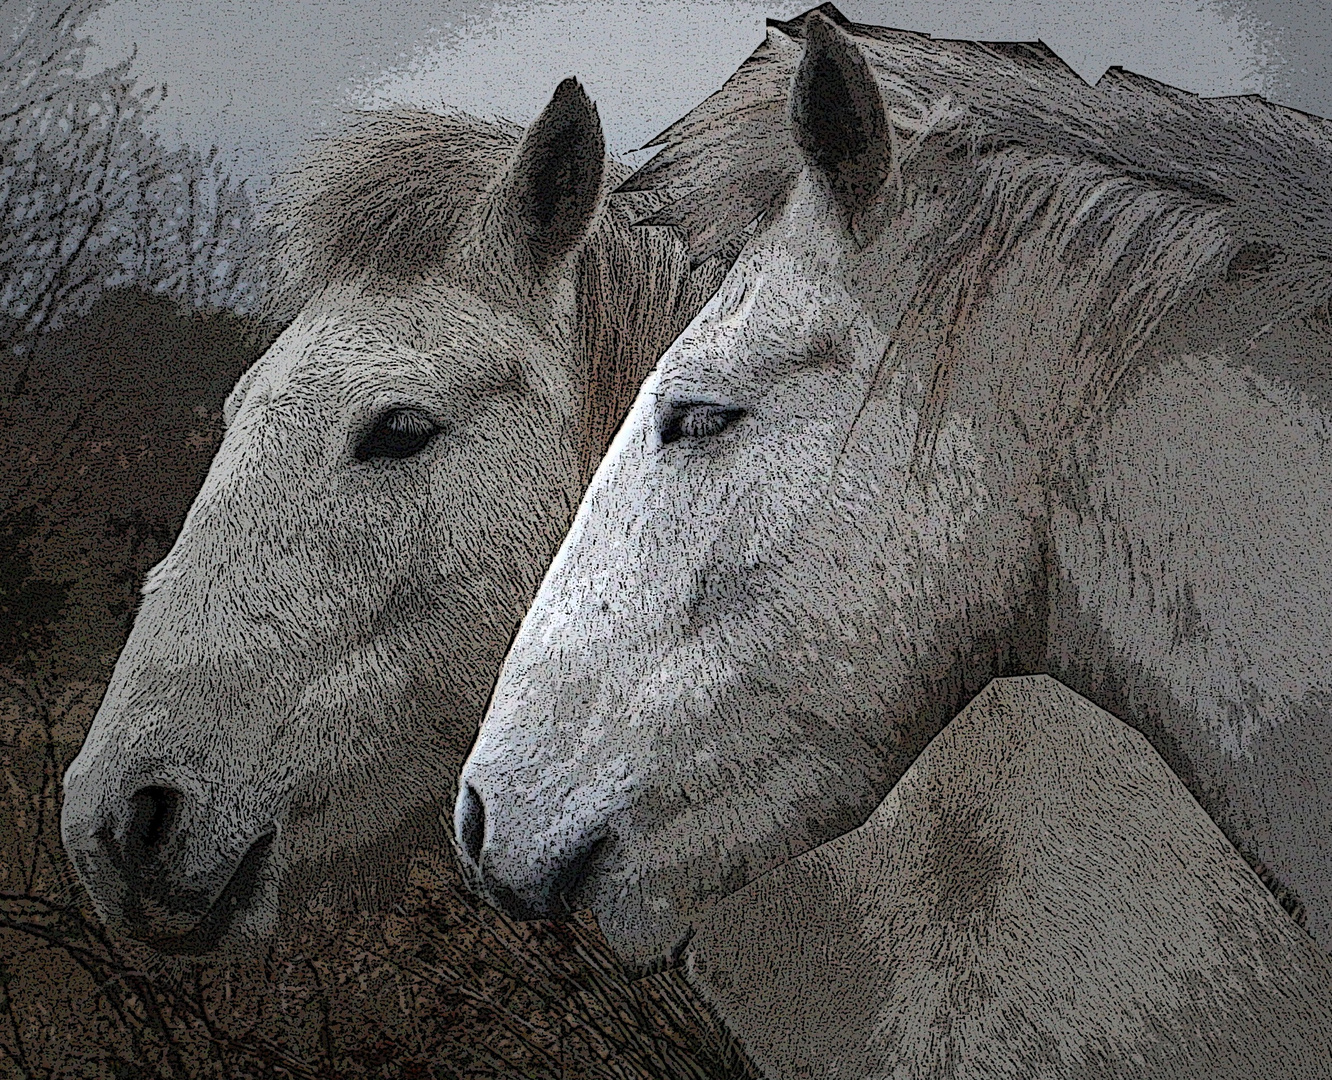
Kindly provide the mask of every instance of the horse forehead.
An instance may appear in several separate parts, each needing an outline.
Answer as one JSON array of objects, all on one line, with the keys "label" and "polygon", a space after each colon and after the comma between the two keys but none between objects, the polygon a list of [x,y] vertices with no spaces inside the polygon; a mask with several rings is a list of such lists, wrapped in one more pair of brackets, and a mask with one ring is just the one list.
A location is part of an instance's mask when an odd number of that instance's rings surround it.
[{"label": "horse forehead", "polygon": [[540,345],[540,333],[519,315],[497,307],[484,298],[450,284],[427,284],[386,294],[346,290],[322,296],[307,306],[264,358],[264,373],[273,388],[285,383],[357,378],[370,371],[434,369],[470,362],[488,366],[500,352],[530,353]]},{"label": "horse forehead", "polygon": [[848,251],[847,238],[825,191],[804,176],[774,221],[753,240],[749,249],[736,261],[727,303],[719,304],[718,317],[734,324],[738,317],[751,321],[786,322],[793,325],[810,323],[811,304],[822,305],[845,297],[843,269]]},{"label": "horse forehead", "polygon": [[678,343],[677,355],[682,358],[695,351],[739,354],[756,351],[763,353],[774,347],[802,347],[820,332],[849,319],[848,296],[838,268],[830,259],[816,257],[807,250],[792,250],[778,237],[756,249],[736,267],[713,307]]},{"label": "horse forehead", "polygon": [[528,312],[510,310],[446,277],[442,280],[407,283],[352,283],[330,288],[307,304],[296,320],[312,332],[405,341],[421,346],[458,329],[523,336],[536,334],[539,328]]}]

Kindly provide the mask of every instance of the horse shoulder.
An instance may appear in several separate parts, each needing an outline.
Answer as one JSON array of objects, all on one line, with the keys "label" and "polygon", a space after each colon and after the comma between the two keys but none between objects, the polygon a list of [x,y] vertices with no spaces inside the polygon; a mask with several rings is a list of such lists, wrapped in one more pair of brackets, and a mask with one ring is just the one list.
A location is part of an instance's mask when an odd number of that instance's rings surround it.
[{"label": "horse shoulder", "polygon": [[1181,1078],[1260,1075],[1317,1076],[1332,1054],[1332,965],[1286,915],[1142,736],[1047,676],[996,680],[929,746],[865,825],[770,872],[716,905],[691,943],[687,970],[758,1064],[772,1076],[1021,1075],[1027,1077],[1161,1075]]}]

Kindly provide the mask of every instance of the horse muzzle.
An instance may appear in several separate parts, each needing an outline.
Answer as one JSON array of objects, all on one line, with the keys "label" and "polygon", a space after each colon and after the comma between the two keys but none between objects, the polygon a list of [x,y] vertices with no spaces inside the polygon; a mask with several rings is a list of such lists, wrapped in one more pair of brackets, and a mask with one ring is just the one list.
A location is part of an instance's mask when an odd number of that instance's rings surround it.
[{"label": "horse muzzle", "polygon": [[[529,829],[500,815],[487,816],[487,804],[476,787],[464,780],[454,811],[455,835],[463,872],[473,890],[484,896],[495,907],[515,920],[563,919],[579,908],[609,839],[606,828],[588,829],[570,823],[566,829],[548,830],[536,838]],[[507,827],[518,824],[517,831]]]},{"label": "horse muzzle", "polygon": [[262,890],[277,830],[274,823],[236,835],[179,788],[159,781],[135,785],[126,799],[96,798],[88,777],[67,776],[61,838],[101,918],[110,927],[170,955],[202,955],[219,949]]}]

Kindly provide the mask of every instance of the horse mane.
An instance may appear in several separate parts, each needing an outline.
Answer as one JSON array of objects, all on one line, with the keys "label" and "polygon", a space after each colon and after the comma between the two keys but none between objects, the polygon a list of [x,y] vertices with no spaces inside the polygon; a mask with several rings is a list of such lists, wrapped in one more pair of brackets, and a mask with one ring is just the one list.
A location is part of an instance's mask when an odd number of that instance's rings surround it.
[{"label": "horse mane", "polygon": [[[273,283],[268,306],[270,317],[286,322],[323,289],[358,282],[392,284],[447,274],[464,230],[470,226],[483,196],[516,150],[525,129],[507,121],[488,121],[457,112],[442,114],[407,107],[352,114],[344,131],[317,141],[302,160],[278,180],[266,200],[261,221],[266,231]],[[589,479],[644,375],[721,282],[730,262],[717,258],[696,271],[678,229],[640,229],[634,223],[665,205],[663,197],[647,194],[603,203],[577,255],[575,343],[586,389],[583,411],[586,475]],[[608,190],[626,178],[631,169],[608,158],[605,183]]]},{"label": "horse mane", "polygon": [[[1099,163],[1129,180],[1263,218],[1290,249],[1327,252],[1332,235],[1332,122],[1251,95],[1205,98],[1114,67],[1092,88],[1042,43],[984,43],[935,39],[926,34],[850,23],[831,3],[817,8],[856,41],[876,78],[899,144],[894,155],[897,173],[932,133],[949,131],[974,159],[1005,149],[1020,149],[1025,158],[1052,157]],[[620,187],[619,192],[661,192],[671,203],[644,223],[677,225],[687,231],[692,255],[701,258],[734,242],[790,189],[803,163],[790,133],[786,110],[790,83],[802,54],[805,14],[787,22],[768,20],[768,37],[721,89],[646,145],[663,149]]]},{"label": "horse mane", "polygon": [[[1325,331],[1332,283],[1332,123],[1251,95],[1207,99],[1114,67],[1092,88],[1043,44],[936,40],[925,34],[849,23],[830,3],[817,8],[857,42],[878,84],[890,123],[891,174],[880,197],[903,199],[903,169],[919,156],[929,160],[928,180],[973,164],[939,226],[915,251],[927,268],[909,318],[946,328],[927,396],[916,456],[929,456],[956,366],[966,354],[969,312],[1019,243],[1039,243],[1050,258],[1040,269],[1046,291],[1074,288],[1082,298],[1075,363],[1068,374],[1069,390],[1091,414],[1099,410],[1132,359],[1168,313],[1221,278],[1263,278],[1263,297],[1284,314],[1321,313]],[[642,223],[680,227],[695,261],[736,247],[789,193],[804,164],[787,119],[791,82],[802,55],[805,14],[790,22],[768,21],[768,38],[718,91],[650,143],[663,149],[618,190],[661,194],[669,203]]]}]

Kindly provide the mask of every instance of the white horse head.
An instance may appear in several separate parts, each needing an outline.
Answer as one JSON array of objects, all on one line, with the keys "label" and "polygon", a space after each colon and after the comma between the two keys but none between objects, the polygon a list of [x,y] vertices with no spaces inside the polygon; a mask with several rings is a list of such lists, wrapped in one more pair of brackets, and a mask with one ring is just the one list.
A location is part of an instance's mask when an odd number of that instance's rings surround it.
[{"label": "white horse head", "polygon": [[[1278,365],[1328,344],[1306,317],[1332,288],[1300,194],[1281,178],[1294,161],[1327,192],[1332,140],[1306,118],[1254,102],[1207,102],[1124,74],[1093,90],[1038,51],[948,43],[864,27],[850,34],[820,13],[781,28],[725,88],[669,132],[667,149],[631,183],[691,192],[658,219],[684,224],[700,250],[756,226],[723,287],[657,365],[602,465],[514,643],[461,780],[454,827],[478,883],[496,903],[524,918],[591,906],[626,959],[650,968],[679,954],[698,910],[774,865],[861,824],[930,739],[994,676],[1047,671],[1139,726],[1240,849],[1310,900],[1332,901],[1332,844],[1301,840],[1300,815],[1332,811],[1327,749],[1308,754],[1327,718],[1310,704],[1327,685],[1332,570],[1312,572],[1303,620],[1281,640],[1264,743],[1238,756],[1227,751],[1226,702],[1226,642],[1246,635],[1265,650],[1269,627],[1240,618],[1281,582],[1224,568],[1265,548],[1327,543],[1292,492],[1329,488],[1327,461],[1292,443],[1287,465],[1309,479],[1263,478],[1285,516],[1264,519],[1219,465],[1180,503],[1123,503],[1120,480],[1163,468],[1152,447],[1177,438],[1181,460],[1216,437],[1204,422],[1185,438],[1133,374],[1198,353],[1197,326],[1207,326],[1213,353]],[[1162,566],[1122,557],[1134,534],[1174,537],[1220,502],[1237,523],[1215,549],[1160,542]],[[1196,655],[1155,635],[1182,588],[1205,614],[1191,623]],[[1233,269],[1261,243],[1276,244],[1300,271],[1281,281]],[[1233,367],[1227,421],[1265,438],[1243,403],[1259,383]],[[1102,454],[1129,414],[1142,431],[1108,472]],[[1264,360],[1252,347],[1265,319],[1285,328]],[[1256,149],[1227,144],[1223,134],[1249,131]]]},{"label": "white horse head", "polygon": [[529,130],[410,111],[374,114],[296,171],[277,210],[284,230],[278,259],[303,307],[272,347],[241,379],[225,405],[226,435],[171,552],[146,578],[141,609],[84,746],[65,776],[62,839],[103,920],[171,954],[241,947],[272,932],[284,908],[321,891],[371,904],[400,876],[412,848],[448,837],[439,820],[505,648],[603,450],[644,373],[716,286],[715,267],[694,273],[678,237],[631,228],[631,215],[604,205],[607,165],[598,113],[579,85],[568,78]]}]

